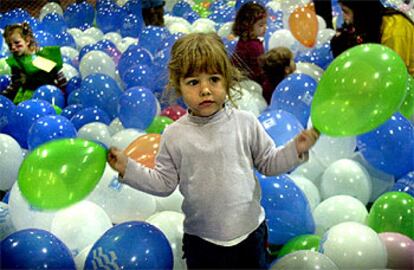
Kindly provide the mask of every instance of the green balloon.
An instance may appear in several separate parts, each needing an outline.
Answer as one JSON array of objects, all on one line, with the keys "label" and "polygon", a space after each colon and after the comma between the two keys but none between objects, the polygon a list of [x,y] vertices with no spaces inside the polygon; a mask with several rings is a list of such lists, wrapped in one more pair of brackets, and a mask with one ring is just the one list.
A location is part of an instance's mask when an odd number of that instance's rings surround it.
[{"label": "green balloon", "polygon": [[414,117],[414,81],[413,77],[409,76],[408,77],[408,81],[406,97],[405,98],[402,105],[401,104],[400,110],[401,114],[408,119],[410,119],[413,115]]},{"label": "green balloon", "polygon": [[367,225],[378,233],[385,232],[395,232],[400,233],[414,239],[414,198],[406,192],[386,192],[376,200],[372,206],[368,215]]},{"label": "green balloon", "polygon": [[153,121],[150,125],[146,130],[147,133],[155,133],[160,134],[164,131],[165,127],[174,122],[171,118],[164,116],[156,116]]},{"label": "green balloon", "polygon": [[299,250],[305,250],[318,251],[320,242],[321,241],[321,237],[317,235],[306,234],[304,235],[300,235],[289,240],[282,248],[279,252],[278,255],[279,258],[290,253],[292,253]]},{"label": "green balloon", "polygon": [[378,127],[398,111],[406,95],[408,75],[407,69],[403,61],[398,54],[389,48],[378,44],[363,44],[349,49],[334,59],[322,76],[314,95],[311,107],[311,119],[314,126],[324,134],[332,136],[352,136],[365,133]]},{"label": "green balloon", "polygon": [[106,149],[96,143],[82,139],[77,138],[75,139],[67,139],[55,140],[40,146],[28,155],[23,161],[18,173],[18,184],[22,194],[34,208],[53,210],[64,208],[84,199],[95,187],[103,174],[106,163]]},{"label": "green balloon", "polygon": [[52,105],[57,115],[60,115],[62,111],[62,109],[60,107],[56,105]]}]

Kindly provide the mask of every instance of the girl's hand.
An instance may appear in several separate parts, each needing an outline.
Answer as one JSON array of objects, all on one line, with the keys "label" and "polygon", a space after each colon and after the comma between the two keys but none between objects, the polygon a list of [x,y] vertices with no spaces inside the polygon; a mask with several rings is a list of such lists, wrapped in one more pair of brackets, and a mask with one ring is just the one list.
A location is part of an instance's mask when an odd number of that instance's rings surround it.
[{"label": "girl's hand", "polygon": [[127,155],[123,153],[120,149],[113,147],[111,147],[108,153],[107,160],[110,166],[119,173],[122,178],[124,176],[128,160],[128,159]]},{"label": "girl's hand", "polygon": [[316,142],[319,137],[320,133],[315,128],[311,128],[303,131],[294,139],[295,141],[296,148],[299,155],[303,153],[308,151]]}]

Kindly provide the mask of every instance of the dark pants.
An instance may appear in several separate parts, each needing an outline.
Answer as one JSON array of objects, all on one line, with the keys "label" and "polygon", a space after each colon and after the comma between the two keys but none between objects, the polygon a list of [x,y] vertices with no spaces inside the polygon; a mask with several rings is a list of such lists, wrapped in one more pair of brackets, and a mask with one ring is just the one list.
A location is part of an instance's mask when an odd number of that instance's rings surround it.
[{"label": "dark pants", "polygon": [[249,235],[247,239],[236,245],[228,247],[216,245],[196,236],[187,234],[185,233],[183,237],[183,249],[188,269],[244,269],[267,269],[269,256],[267,245],[268,235],[266,223],[264,221],[256,230]]}]

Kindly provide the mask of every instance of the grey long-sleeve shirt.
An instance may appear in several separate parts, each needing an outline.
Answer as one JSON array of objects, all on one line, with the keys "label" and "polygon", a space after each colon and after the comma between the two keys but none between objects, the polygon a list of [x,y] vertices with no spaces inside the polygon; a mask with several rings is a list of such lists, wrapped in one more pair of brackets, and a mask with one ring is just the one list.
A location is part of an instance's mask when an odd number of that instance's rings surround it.
[{"label": "grey long-sleeve shirt", "polygon": [[146,168],[129,158],[124,178],[119,180],[139,190],[155,195],[166,196],[172,193],[179,183],[179,189],[184,197],[182,209],[185,216],[184,229],[186,233],[220,241],[228,241],[249,233],[253,231],[260,225],[259,217],[264,211],[260,204],[261,194],[259,182],[255,177],[254,168],[266,175],[276,175],[287,171],[301,163],[303,159],[299,158],[293,141],[281,148],[276,148],[274,143],[253,114],[226,107],[211,117],[198,117],[187,114],[165,129],[162,138],[154,169]]}]

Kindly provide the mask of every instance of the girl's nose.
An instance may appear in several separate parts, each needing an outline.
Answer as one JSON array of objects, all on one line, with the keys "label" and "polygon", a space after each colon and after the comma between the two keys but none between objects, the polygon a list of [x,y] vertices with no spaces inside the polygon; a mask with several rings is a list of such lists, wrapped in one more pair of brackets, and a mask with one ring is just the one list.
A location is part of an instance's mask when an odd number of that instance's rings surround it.
[{"label": "girl's nose", "polygon": [[201,86],[200,84],[201,88],[200,95],[202,96],[206,96],[211,95],[210,87],[209,86],[208,82],[201,82]]}]

